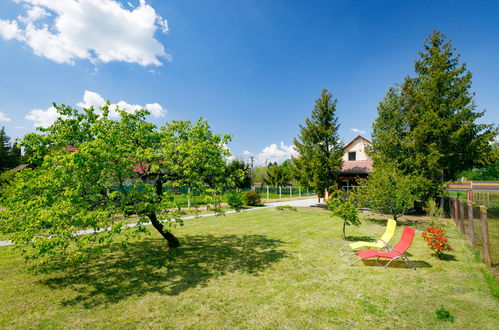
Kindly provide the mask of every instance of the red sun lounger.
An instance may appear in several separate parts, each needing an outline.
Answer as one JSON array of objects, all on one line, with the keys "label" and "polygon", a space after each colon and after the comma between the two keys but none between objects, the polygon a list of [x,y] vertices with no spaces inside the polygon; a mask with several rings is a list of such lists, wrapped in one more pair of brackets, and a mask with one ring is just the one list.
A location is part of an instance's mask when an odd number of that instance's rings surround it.
[{"label": "red sun lounger", "polygon": [[370,249],[360,251],[356,253],[359,258],[351,263],[349,263],[350,266],[354,264],[360,260],[376,257],[377,262],[381,258],[391,259],[384,267],[387,267],[391,262],[395,260],[400,259],[410,267],[415,270],[416,268],[409,260],[405,254],[405,253],[411,245],[415,234],[415,230],[413,228],[406,226],[403,231],[402,237],[398,243],[387,251],[382,251]]}]

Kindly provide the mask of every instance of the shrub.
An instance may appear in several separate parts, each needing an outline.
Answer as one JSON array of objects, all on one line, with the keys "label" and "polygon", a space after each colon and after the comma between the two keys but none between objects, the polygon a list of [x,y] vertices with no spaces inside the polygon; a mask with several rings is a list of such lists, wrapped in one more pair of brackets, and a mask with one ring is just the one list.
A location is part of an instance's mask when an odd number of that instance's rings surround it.
[{"label": "shrub", "polygon": [[245,204],[249,206],[257,206],[261,204],[261,198],[259,193],[253,190],[249,190],[251,191],[246,192],[245,197]]},{"label": "shrub", "polygon": [[243,209],[244,201],[244,197],[242,193],[238,192],[228,192],[226,195],[226,201],[229,205],[230,207],[234,209],[238,212],[242,209]]},{"label": "shrub", "polygon": [[435,201],[436,200],[430,199],[426,204],[426,211],[430,219],[431,224],[434,225],[439,223],[441,218],[444,216],[444,211],[442,206],[439,207]]},{"label": "shrub", "polygon": [[451,251],[452,249],[448,242],[448,238],[444,236],[445,233],[443,228],[431,226],[426,228],[426,231],[421,234],[426,243],[426,245],[430,247],[435,253],[438,258],[441,260],[445,251]]},{"label": "shrub", "polygon": [[435,311],[436,317],[438,320],[454,322],[454,316],[443,306],[440,307],[440,308]]},{"label": "shrub", "polygon": [[285,205],[281,206],[277,206],[276,209],[281,211],[284,210],[297,211],[297,208],[289,205]]}]

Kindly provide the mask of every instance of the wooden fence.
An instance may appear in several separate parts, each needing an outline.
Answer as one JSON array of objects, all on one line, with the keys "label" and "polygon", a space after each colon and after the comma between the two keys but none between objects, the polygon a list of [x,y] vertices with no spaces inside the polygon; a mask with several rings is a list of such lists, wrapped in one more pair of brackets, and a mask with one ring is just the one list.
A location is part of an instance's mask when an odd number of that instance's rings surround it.
[{"label": "wooden fence", "polygon": [[486,207],[482,205],[478,207],[470,201],[466,201],[455,197],[448,198],[450,213],[456,225],[459,229],[462,235],[466,237],[472,246],[479,251],[485,264],[490,267],[496,268],[499,260],[499,224],[498,220],[488,213]]}]

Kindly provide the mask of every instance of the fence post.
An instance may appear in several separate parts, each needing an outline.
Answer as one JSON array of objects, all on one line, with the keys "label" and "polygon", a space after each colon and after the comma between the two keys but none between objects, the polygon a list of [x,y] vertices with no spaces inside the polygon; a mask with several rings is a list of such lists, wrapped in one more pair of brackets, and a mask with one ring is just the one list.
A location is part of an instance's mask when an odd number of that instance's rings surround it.
[{"label": "fence post", "polygon": [[289,187],[290,193],[290,198],[292,198],[292,186]]},{"label": "fence post", "polygon": [[483,245],[483,258],[485,263],[490,267],[491,265],[490,251],[489,244],[488,226],[487,219],[487,210],[485,206],[481,204],[480,209],[481,223],[482,227]]},{"label": "fence post", "polygon": [[267,184],[266,189],[267,201],[269,198],[269,187]]},{"label": "fence post", "polygon": [[465,235],[464,215],[464,203],[463,201],[459,199],[459,220],[460,230],[463,235]]},{"label": "fence post", "polygon": [[473,210],[473,206],[471,201],[470,200],[467,204],[468,208],[469,229],[469,237],[468,235],[471,245],[473,246],[475,240],[474,221]]},{"label": "fence post", "polygon": [[279,186],[279,199],[283,198],[282,197],[282,195],[281,192],[282,194],[281,187],[281,186]]},{"label": "fence post", "polygon": [[299,186],[299,196],[301,199],[301,186]]},{"label": "fence post", "polygon": [[452,210],[451,210],[453,221],[454,219],[455,225],[458,225],[458,211],[457,202],[457,198],[453,197],[451,199]]},{"label": "fence post", "polygon": [[192,207],[191,206],[190,193],[190,187],[188,187],[188,201],[187,199],[188,204],[188,208]]}]

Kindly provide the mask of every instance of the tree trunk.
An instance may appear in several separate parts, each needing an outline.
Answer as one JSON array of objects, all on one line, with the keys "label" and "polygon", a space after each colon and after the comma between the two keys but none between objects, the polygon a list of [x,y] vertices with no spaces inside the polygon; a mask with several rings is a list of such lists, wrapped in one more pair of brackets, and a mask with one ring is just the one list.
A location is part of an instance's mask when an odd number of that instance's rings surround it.
[{"label": "tree trunk", "polygon": [[346,221],[344,221],[343,224],[343,238],[346,239],[346,235],[345,231],[346,225]]},{"label": "tree trunk", "polygon": [[169,230],[165,229],[162,223],[158,220],[156,214],[152,213],[147,215],[155,229],[167,240],[169,248],[176,248],[180,246],[180,242],[179,241]]}]

